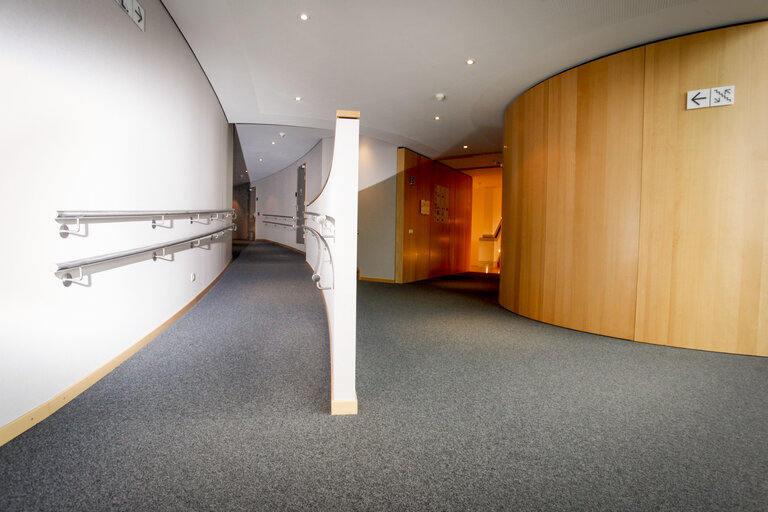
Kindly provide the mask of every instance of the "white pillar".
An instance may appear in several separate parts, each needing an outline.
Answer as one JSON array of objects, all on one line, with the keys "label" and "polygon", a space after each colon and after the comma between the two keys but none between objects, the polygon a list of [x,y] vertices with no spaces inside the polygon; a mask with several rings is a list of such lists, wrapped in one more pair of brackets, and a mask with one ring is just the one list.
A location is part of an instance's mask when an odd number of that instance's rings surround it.
[{"label": "white pillar", "polygon": [[[319,284],[322,288],[327,309],[331,347],[331,414],[357,414],[357,398],[355,386],[356,343],[357,234],[359,141],[359,112],[338,110],[332,163],[329,176],[318,198],[307,206],[307,211],[321,214],[331,217],[335,226],[333,237],[325,238],[331,254],[315,271],[320,275]],[[307,215],[307,224],[321,233],[327,232],[321,224],[317,223],[317,216]],[[307,233],[308,238],[315,235]],[[317,266],[313,260],[308,261]]]}]

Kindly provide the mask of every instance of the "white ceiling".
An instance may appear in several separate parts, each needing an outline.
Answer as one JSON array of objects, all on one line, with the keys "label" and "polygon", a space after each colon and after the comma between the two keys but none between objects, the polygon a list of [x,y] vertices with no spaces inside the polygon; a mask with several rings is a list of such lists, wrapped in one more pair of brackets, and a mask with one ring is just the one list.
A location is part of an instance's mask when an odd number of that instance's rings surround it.
[{"label": "white ceiling", "polygon": [[[600,56],[659,39],[705,29],[768,18],[768,0],[388,0],[384,2],[365,0],[163,0],[204,68],[231,123],[254,123],[332,129],[337,108],[361,111],[361,133],[435,157],[500,150],[504,110],[512,100],[534,84],[565,69]],[[241,142],[258,153],[258,144],[241,135]],[[438,103],[434,94],[445,93],[447,100]],[[298,17],[303,11],[311,17],[304,23]],[[477,60],[471,67],[466,64],[468,57]]]},{"label": "white ceiling", "polygon": [[310,150],[324,137],[333,137],[333,130],[286,126],[250,124],[237,124],[237,131],[251,183],[286,168]]}]

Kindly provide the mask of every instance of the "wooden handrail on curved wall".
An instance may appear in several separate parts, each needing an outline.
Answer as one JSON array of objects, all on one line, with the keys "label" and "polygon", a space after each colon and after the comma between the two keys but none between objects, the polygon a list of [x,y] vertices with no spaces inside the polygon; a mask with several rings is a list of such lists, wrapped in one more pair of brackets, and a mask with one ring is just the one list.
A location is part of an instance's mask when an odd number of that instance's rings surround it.
[{"label": "wooden handrail on curved wall", "polygon": [[[768,141],[768,68],[757,63],[768,62],[768,21],[698,33],[659,42],[611,55],[561,73],[533,87],[512,103],[505,114],[502,251],[500,301],[505,308],[533,319],[578,330],[655,344],[768,357]],[[736,100],[734,105],[686,111],[686,91],[735,84]]]}]

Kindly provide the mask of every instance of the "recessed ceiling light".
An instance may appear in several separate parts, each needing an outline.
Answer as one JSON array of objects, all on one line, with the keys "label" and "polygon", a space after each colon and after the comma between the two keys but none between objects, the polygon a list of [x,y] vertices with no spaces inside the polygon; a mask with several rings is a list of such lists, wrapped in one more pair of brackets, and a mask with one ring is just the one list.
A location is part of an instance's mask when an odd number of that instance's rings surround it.
[{"label": "recessed ceiling light", "polygon": [[271,144],[274,145],[277,143],[274,141],[272,141]]},{"label": "recessed ceiling light", "polygon": [[475,62],[475,60],[471,58],[469,59],[467,59],[466,62],[467,65],[473,65]]},{"label": "recessed ceiling light", "polygon": [[298,96],[296,96],[295,99],[295,101],[299,102],[302,101],[302,97]]},{"label": "recessed ceiling light", "polygon": [[282,139],[283,138],[286,136],[285,132],[280,132],[279,135]]},{"label": "recessed ceiling light", "polygon": [[263,158],[259,158],[259,162],[262,162],[263,160]]},{"label": "recessed ceiling light", "polygon": [[443,101],[446,99],[446,95],[443,93],[438,93],[434,95],[436,96],[434,97],[438,100],[436,101]]},{"label": "recessed ceiling light", "polygon": [[247,169],[243,172],[248,173],[248,170]]},{"label": "recessed ceiling light", "polygon": [[439,115],[435,115],[434,118],[435,120],[439,120],[440,118],[440,116]]},{"label": "recessed ceiling light", "polygon": [[299,17],[302,21],[307,21],[309,19],[309,15],[305,13],[301,13]]},{"label": "recessed ceiling light", "polygon": [[468,145],[463,145],[463,149],[468,149]]}]

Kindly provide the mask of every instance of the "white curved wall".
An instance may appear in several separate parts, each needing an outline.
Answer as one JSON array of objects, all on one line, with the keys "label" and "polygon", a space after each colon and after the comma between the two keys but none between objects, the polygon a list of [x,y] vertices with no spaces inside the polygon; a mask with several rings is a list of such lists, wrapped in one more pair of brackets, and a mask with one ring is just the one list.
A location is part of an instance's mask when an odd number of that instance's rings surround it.
[{"label": "white curved wall", "polygon": [[166,210],[231,208],[231,171],[232,135],[215,95],[189,48],[159,0],[142,0],[146,13],[146,32],[140,31],[112,0],[82,0],[78,2],[5,0],[0,7],[0,60],[4,69],[0,88],[0,161],[3,171],[0,211],[6,222],[1,260],[5,271],[0,292],[0,427],[56,396],[131,346],[186,305],[222,271],[230,256],[229,242],[214,244],[210,250],[195,249],[177,253],[175,262],[143,262],[93,275],[91,287],[63,287],[50,268],[57,262],[138,247],[212,229],[177,221],[173,230],[151,229],[148,222],[93,224],[86,238],[60,239],[54,218],[56,209]]},{"label": "white curved wall", "polygon": [[[332,235],[326,238],[327,245],[320,242],[321,262],[317,263],[317,254],[307,253],[309,263],[320,278],[318,285],[322,287],[327,311],[331,346],[331,414],[357,414],[357,398],[355,384],[356,344],[357,236],[359,144],[359,113],[339,111],[336,125],[332,166],[327,182],[318,197],[307,206],[309,211],[328,216],[333,219]],[[316,230],[317,234],[307,233],[307,238],[319,243],[317,236],[326,234],[326,228],[319,221],[320,217],[310,216],[306,224]]]},{"label": "white curved wall", "polygon": [[358,264],[361,278],[381,280],[394,282],[395,274],[396,197],[397,149],[395,145],[369,137],[360,137],[358,224]]},{"label": "white curved wall", "polygon": [[[358,264],[361,277],[394,282],[395,254],[395,242],[397,147],[374,138],[361,136],[359,140],[359,155]],[[307,261],[314,262],[314,240],[307,244],[297,244],[295,234],[291,230],[262,223],[264,214],[295,215],[296,170],[299,165],[306,164],[307,202],[312,201],[321,191],[328,177],[333,155],[334,137],[325,137],[306,154],[281,171],[255,182],[258,200],[257,211],[256,238],[280,243],[301,251],[307,251]]]},{"label": "white curved wall", "polygon": [[268,224],[263,224],[265,220],[291,224],[292,220],[269,218],[264,215],[276,215],[295,216],[296,212],[297,170],[300,165],[306,164],[306,200],[310,201],[319,193],[324,182],[322,174],[323,164],[323,148],[326,138],[319,142],[306,154],[282,170],[255,182],[257,198],[256,238],[276,242],[305,252],[305,244],[296,242],[296,235],[294,230]]}]

